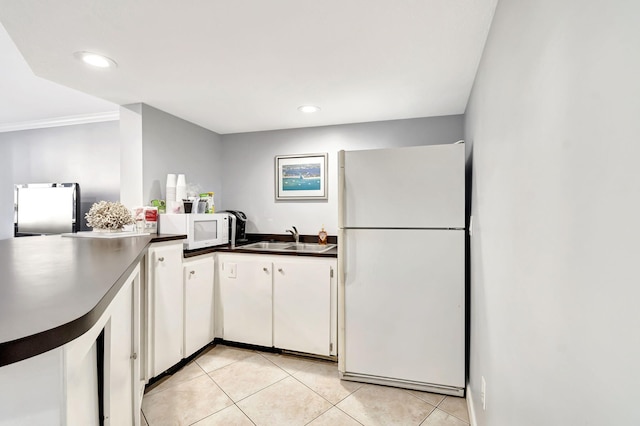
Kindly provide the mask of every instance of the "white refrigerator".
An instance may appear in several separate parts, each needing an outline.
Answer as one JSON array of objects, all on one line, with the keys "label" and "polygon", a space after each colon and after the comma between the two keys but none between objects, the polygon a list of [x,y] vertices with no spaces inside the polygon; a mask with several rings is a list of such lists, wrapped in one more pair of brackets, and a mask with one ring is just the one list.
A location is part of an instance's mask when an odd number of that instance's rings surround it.
[{"label": "white refrigerator", "polygon": [[342,379],[393,386],[459,396],[464,395],[465,377],[465,156],[463,143],[387,149],[339,152],[339,229],[338,260],[339,276],[339,371]]}]

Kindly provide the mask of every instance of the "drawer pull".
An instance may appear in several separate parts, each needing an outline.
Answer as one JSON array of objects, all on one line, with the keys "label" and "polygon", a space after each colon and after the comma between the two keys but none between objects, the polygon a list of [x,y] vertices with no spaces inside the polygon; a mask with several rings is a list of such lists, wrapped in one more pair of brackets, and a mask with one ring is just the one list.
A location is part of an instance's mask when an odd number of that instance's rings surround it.
[{"label": "drawer pull", "polygon": [[164,257],[160,257],[159,256],[158,261],[163,262],[164,261]]}]

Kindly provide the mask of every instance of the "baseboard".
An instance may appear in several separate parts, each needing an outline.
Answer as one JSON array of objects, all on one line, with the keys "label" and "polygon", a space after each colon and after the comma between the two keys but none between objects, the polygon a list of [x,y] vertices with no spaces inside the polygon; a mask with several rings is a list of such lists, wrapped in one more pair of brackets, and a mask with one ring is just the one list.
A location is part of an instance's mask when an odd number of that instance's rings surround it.
[{"label": "baseboard", "polygon": [[477,423],[474,406],[473,401],[473,399],[469,383],[467,383],[466,392],[466,399],[469,416],[470,424],[470,426],[478,426]]}]

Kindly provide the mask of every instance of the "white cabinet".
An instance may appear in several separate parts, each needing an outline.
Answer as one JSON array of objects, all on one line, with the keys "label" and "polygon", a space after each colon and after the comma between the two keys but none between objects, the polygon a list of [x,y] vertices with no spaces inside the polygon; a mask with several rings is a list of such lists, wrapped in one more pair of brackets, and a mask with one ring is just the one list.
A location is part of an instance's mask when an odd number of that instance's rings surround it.
[{"label": "white cabinet", "polygon": [[97,370],[99,351],[103,351],[102,361],[104,425],[138,425],[143,383],[140,376],[140,342],[139,338],[140,314],[138,301],[140,289],[140,268],[136,267],[100,318],[91,329],[76,339],[63,346],[66,413],[64,425],[96,425],[101,424],[98,417],[99,371]]},{"label": "white cabinet", "polygon": [[221,302],[222,333],[225,340],[270,347],[272,346],[272,262],[263,256],[249,255],[230,255],[222,254],[218,256],[219,268],[219,282]]},{"label": "white cabinet", "polygon": [[142,398],[143,383],[140,376],[140,338],[140,324],[139,305],[140,275],[138,267],[112,302],[110,307],[111,317],[104,329],[104,341],[105,355],[104,362],[105,390],[104,395],[105,425],[133,425],[139,423],[139,414]]},{"label": "white cabinet", "polygon": [[183,266],[184,301],[184,357],[188,357],[214,340],[214,256],[212,254],[199,256],[184,261]]},{"label": "white cabinet", "polygon": [[221,312],[222,336],[225,340],[321,355],[336,355],[337,311],[335,270],[336,260],[323,258],[242,254],[218,254],[220,300],[218,305]]},{"label": "white cabinet", "polygon": [[183,248],[182,242],[154,243],[148,250],[148,289],[147,300],[148,338],[147,378],[155,377],[181,360],[183,356],[183,286],[182,260]]},{"label": "white cabinet", "polygon": [[274,346],[282,349],[328,356],[331,352],[331,283],[335,261],[328,261],[321,259],[292,258],[292,260],[274,262],[273,301],[274,324],[273,326]]},{"label": "white cabinet", "polygon": [[214,337],[214,282],[215,258],[213,253],[183,260],[183,242],[154,243],[149,249],[147,262],[148,268],[146,303],[147,315],[147,362],[146,375],[147,379],[157,376],[213,341]]},{"label": "white cabinet", "polygon": [[[139,311],[137,301],[140,289],[140,268],[136,266],[113,299],[91,328],[70,342],[46,352],[0,368],[0,425],[59,425],[74,426],[121,425],[140,425],[141,385],[140,370]],[[100,397],[102,397],[104,422],[99,418],[100,408]]]}]

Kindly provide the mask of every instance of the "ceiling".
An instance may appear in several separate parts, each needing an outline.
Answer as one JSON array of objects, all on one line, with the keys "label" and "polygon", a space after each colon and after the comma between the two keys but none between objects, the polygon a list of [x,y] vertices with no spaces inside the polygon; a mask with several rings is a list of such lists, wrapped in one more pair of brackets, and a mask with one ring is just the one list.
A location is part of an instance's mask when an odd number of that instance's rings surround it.
[{"label": "ceiling", "polygon": [[118,115],[118,105],[86,94],[39,77],[35,76],[1,24],[0,27],[0,103],[0,132],[5,131],[19,130],[87,121],[99,121],[103,119],[112,119]]},{"label": "ceiling", "polygon": [[[9,108],[2,104],[0,122],[25,119],[20,111],[30,111],[35,117],[45,114],[43,104],[54,103],[62,115],[97,112],[117,110],[117,105],[143,102],[221,134],[457,114],[464,112],[497,0],[250,0],[230,1],[216,0],[183,2],[163,0],[68,0],[57,2],[0,0],[0,21],[21,53],[23,60],[4,33],[0,35],[0,55],[7,56],[15,70],[0,74],[0,91],[13,91]],[[90,51],[107,55],[119,64],[112,70],[91,69],[73,57],[76,51]],[[305,114],[296,109],[305,103],[320,106],[321,112]],[[28,76],[30,82],[14,87],[16,73]],[[47,86],[45,79],[58,83]],[[59,84],[74,89],[65,91]]]}]

